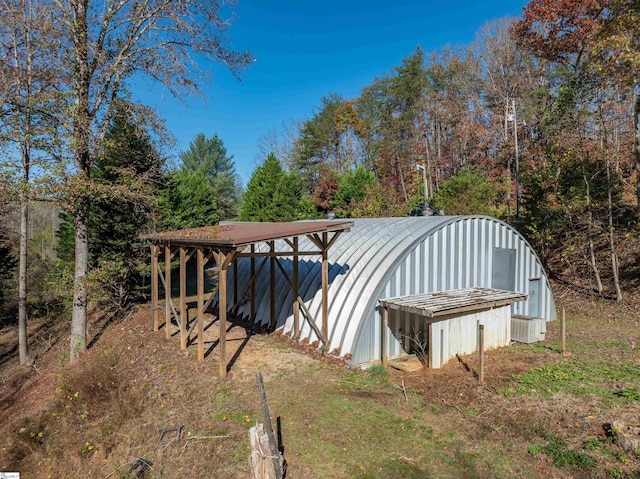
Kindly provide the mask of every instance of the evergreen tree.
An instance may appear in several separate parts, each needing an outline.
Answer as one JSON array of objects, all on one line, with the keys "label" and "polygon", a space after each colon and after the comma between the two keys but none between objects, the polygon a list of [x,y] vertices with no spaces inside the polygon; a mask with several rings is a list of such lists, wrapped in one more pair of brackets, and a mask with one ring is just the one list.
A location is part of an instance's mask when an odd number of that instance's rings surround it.
[{"label": "evergreen tree", "polygon": [[166,188],[162,190],[159,201],[159,205],[162,217],[161,225],[163,229],[171,230],[216,225],[220,219],[218,213],[214,190],[208,178],[202,170],[195,171],[184,168],[173,172],[169,176]]},{"label": "evergreen tree", "polygon": [[433,201],[436,208],[444,210],[446,215],[460,215],[479,214],[497,217],[499,212],[495,210],[494,205],[498,192],[496,185],[487,179],[477,167],[467,167],[462,169],[458,175],[442,182],[441,189],[435,194]]},{"label": "evergreen tree", "polygon": [[285,174],[278,159],[273,154],[269,154],[263,163],[255,169],[248,183],[245,193],[240,216],[242,221],[274,221],[278,216],[276,211],[274,211],[274,197],[280,181]]},{"label": "evergreen tree", "polygon": [[179,155],[185,169],[193,171],[201,171],[209,180],[213,190],[217,208],[220,219],[227,219],[235,217],[238,211],[240,183],[235,170],[235,166],[232,155],[228,156],[222,141],[215,133],[212,138],[207,138],[204,134],[200,133],[195,136],[194,140],[190,142],[189,149]]},{"label": "evergreen tree", "polygon": [[341,176],[338,188],[334,198],[331,202],[331,205],[338,217],[351,217],[351,209],[353,205],[362,201],[365,197],[365,186],[370,185],[375,185],[377,181],[374,173],[361,166]]}]

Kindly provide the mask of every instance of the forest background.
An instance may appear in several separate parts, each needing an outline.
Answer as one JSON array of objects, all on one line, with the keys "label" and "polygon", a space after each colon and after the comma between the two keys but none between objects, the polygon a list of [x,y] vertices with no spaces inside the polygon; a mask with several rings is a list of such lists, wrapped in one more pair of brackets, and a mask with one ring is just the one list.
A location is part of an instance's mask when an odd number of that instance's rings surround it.
[{"label": "forest background", "polygon": [[221,62],[236,74],[251,64],[251,53],[233,51],[225,41],[228,24],[224,2],[168,1],[137,3],[124,2],[51,4],[22,0],[3,0],[1,8],[12,18],[0,27],[0,252],[0,316],[4,324],[20,323],[20,363],[29,367],[27,318],[45,317],[71,326],[70,359],[75,362],[86,348],[87,311],[97,307],[121,314],[148,294],[148,248],[137,238],[144,232],[211,225],[223,220],[286,221],[328,217],[368,217],[434,214],[485,214],[507,221],[527,236],[555,281],[620,302],[640,281],[639,201],[640,195],[640,6],[632,0],[536,0],[527,5],[522,17],[498,20],[485,25],[471,45],[426,53],[419,47],[351,99],[329,91],[307,118],[262,139],[263,159],[243,191],[231,155],[215,132],[197,133],[177,166],[166,161],[171,136],[154,110],[132,100],[125,81],[138,75],[151,76],[179,97],[196,91],[204,80],[197,59]]}]

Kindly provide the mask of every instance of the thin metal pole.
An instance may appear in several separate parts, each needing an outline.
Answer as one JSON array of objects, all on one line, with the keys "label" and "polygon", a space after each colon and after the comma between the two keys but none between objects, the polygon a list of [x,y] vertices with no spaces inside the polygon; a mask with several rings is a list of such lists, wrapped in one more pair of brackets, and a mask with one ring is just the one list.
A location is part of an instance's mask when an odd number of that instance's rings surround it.
[{"label": "thin metal pole", "polygon": [[517,119],[516,108],[515,103],[515,99],[512,99],[513,119],[514,138],[515,148],[515,157],[516,179],[516,215],[518,219],[521,218],[521,188],[520,179],[519,156],[518,136]]}]

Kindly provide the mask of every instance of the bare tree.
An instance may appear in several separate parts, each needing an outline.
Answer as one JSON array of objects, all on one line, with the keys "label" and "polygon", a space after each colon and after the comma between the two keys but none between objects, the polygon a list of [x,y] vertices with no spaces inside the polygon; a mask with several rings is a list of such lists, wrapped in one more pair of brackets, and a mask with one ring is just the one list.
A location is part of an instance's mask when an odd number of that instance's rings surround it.
[{"label": "bare tree", "polygon": [[5,16],[0,26],[0,56],[2,60],[0,90],[0,139],[3,145],[5,166],[12,169],[18,185],[18,199],[20,206],[19,249],[18,324],[19,361],[22,366],[29,367],[31,363],[27,346],[27,286],[29,206],[31,198],[31,175],[34,168],[41,167],[50,145],[51,133],[56,129],[55,110],[57,71],[56,58],[49,47],[52,39],[56,37],[51,7],[47,3],[41,4],[36,0],[1,0],[0,7]]},{"label": "bare tree", "polygon": [[238,53],[230,47],[226,34],[229,24],[227,2],[219,0],[108,0],[100,2],[87,0],[55,0],[64,31],[59,43],[60,58],[67,58],[66,74],[61,77],[71,101],[70,136],[75,173],[73,193],[70,197],[74,216],[75,238],[75,264],[73,309],[71,325],[71,362],[75,361],[86,348],[88,247],[88,214],[92,189],[91,174],[96,148],[105,132],[115,99],[125,89],[127,80],[141,76],[153,78],[177,97],[198,92],[198,87],[206,77],[206,69],[212,62],[222,62],[236,75],[250,63],[251,57],[248,52]]}]

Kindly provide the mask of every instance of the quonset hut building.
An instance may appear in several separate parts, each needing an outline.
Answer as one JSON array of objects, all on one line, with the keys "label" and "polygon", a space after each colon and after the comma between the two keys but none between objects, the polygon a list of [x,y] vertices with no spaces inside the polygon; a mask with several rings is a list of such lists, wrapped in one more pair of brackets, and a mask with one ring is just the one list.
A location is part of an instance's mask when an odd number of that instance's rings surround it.
[{"label": "quonset hut building", "polygon": [[[511,314],[552,320],[556,318],[555,306],[547,276],[536,254],[526,240],[511,226],[494,218],[479,216],[437,216],[425,217],[354,219],[351,231],[338,237],[329,252],[328,332],[330,348],[349,358],[354,366],[381,358],[382,336],[378,308],[380,299],[472,288],[485,288],[520,293],[527,298],[511,305]],[[285,334],[293,332],[293,295],[282,270],[291,278],[293,261],[282,257],[274,276],[276,287],[275,327]],[[310,316],[319,318],[322,305],[321,282],[321,262],[313,257],[299,262],[299,294]],[[392,357],[408,353],[411,346],[406,340],[408,335],[424,330],[424,321],[418,316],[392,311],[389,318],[389,333],[386,345],[388,357]],[[255,277],[255,322],[265,324],[270,322],[271,309],[269,292],[270,274],[266,269]],[[249,258],[239,258],[229,278],[243,291],[251,277]],[[310,322],[301,319],[299,339],[308,339],[310,344],[319,339]],[[250,316],[250,305],[246,302],[238,307],[237,313],[246,318]],[[290,248],[283,239],[275,242],[275,251],[286,251]],[[308,238],[300,237],[300,248],[312,247]],[[227,291],[228,303],[232,304],[232,291]],[[235,270],[237,278],[231,278]]]}]

